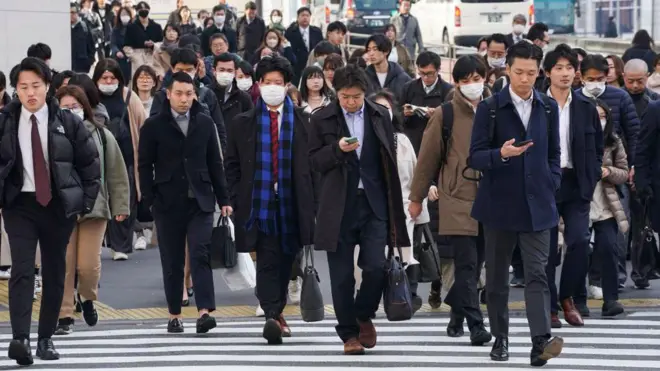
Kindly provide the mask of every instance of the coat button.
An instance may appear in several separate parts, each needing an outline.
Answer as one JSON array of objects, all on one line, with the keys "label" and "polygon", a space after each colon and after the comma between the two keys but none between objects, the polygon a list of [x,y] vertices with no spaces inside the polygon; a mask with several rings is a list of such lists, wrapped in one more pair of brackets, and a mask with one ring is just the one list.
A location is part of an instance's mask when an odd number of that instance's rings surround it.
[{"label": "coat button", "polygon": [[530,194],[528,196],[529,199],[533,199],[534,197],[534,195]]}]

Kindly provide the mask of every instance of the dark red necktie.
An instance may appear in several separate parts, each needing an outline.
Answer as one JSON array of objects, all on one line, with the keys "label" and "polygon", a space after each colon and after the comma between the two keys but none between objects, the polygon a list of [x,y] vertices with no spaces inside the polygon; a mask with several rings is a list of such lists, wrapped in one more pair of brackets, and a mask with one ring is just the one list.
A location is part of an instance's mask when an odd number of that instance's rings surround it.
[{"label": "dark red necktie", "polygon": [[272,160],[273,172],[273,180],[276,184],[278,177],[278,160],[279,138],[278,111],[270,111],[270,117],[271,149]]},{"label": "dark red necktie", "polygon": [[39,204],[45,207],[48,205],[52,198],[50,184],[50,179],[39,133],[37,120],[35,116],[32,114],[30,118],[32,123],[31,134],[32,154],[36,199]]}]

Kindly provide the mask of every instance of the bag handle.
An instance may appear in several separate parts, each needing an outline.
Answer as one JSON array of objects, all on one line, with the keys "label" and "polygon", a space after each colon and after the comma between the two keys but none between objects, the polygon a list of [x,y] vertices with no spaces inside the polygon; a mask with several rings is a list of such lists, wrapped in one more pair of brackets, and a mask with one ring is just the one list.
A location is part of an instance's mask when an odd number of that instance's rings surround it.
[{"label": "bag handle", "polygon": [[[397,249],[402,266],[404,266],[408,264],[403,261],[403,255],[402,250],[400,246],[396,246],[395,248]],[[387,259],[390,260],[393,258],[394,254],[394,249],[390,247],[388,247],[388,254]]]},{"label": "bag handle", "polygon": [[425,239],[427,243],[433,244],[436,242],[434,238],[429,225],[431,223],[428,223],[424,224],[422,231]]},{"label": "bag handle", "polygon": [[229,223],[228,216],[223,216],[221,215],[218,219],[217,224],[216,222],[216,227],[225,226],[229,227]]}]

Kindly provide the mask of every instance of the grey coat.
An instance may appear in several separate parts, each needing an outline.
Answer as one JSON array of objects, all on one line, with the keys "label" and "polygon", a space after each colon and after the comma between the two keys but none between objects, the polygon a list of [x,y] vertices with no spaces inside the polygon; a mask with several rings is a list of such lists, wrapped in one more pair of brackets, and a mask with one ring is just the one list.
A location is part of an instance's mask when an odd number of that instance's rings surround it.
[{"label": "grey coat", "polygon": [[402,15],[398,14],[391,18],[390,22],[396,27],[397,37],[397,41],[403,44],[406,48],[412,60],[416,60],[417,55],[415,46],[418,46],[417,51],[420,52],[424,49],[424,43],[423,45],[422,35],[417,18],[412,15],[409,15],[409,19],[407,25],[404,30],[404,24]]}]

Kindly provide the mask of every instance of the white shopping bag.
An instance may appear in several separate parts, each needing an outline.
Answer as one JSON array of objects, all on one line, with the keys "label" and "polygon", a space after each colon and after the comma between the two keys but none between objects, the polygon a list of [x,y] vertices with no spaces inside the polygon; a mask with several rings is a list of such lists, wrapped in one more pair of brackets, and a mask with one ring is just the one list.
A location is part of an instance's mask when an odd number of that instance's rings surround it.
[{"label": "white shopping bag", "polygon": [[[225,268],[220,270],[222,278],[231,291],[238,291],[253,288],[256,286],[256,270],[249,253],[238,253],[237,264],[232,268]],[[235,238],[234,229],[234,225],[230,217],[228,218],[230,231],[233,240]]]}]

